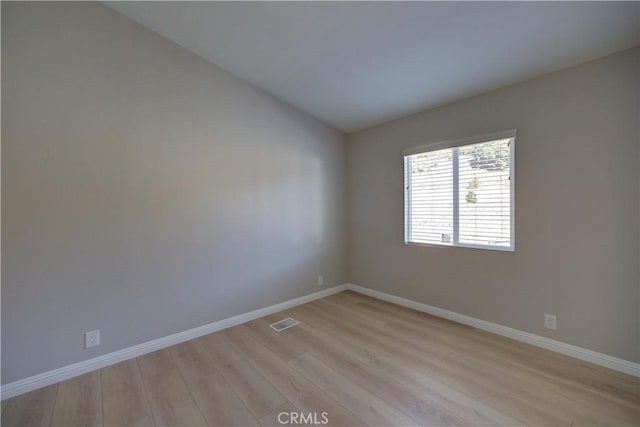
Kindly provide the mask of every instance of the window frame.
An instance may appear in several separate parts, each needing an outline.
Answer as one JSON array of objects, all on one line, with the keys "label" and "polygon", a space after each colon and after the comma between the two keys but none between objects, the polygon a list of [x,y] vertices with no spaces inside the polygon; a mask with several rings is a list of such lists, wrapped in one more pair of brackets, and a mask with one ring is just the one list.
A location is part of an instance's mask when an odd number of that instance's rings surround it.
[{"label": "window frame", "polygon": [[[505,253],[515,253],[515,143],[517,135],[517,129],[503,131],[484,135],[452,140],[442,141],[414,147],[402,151],[403,160],[404,192],[404,245],[410,245],[436,247],[465,248],[490,250]],[[459,237],[455,230],[459,222],[459,210],[454,202],[453,215],[454,232],[452,238],[452,243],[416,242],[410,240],[411,228],[411,203],[410,170],[407,166],[408,156],[446,149],[450,149],[502,139],[510,139],[509,173],[510,181],[510,246],[498,246],[464,243],[454,241]],[[457,194],[456,178],[459,171],[454,168],[453,173],[453,197],[455,201]]]}]

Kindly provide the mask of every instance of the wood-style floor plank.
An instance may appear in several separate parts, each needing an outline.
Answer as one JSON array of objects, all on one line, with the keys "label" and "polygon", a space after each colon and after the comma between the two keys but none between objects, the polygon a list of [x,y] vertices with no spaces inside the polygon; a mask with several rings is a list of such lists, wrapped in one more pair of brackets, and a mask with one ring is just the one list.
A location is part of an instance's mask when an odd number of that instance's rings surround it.
[{"label": "wood-style floor plank", "polygon": [[302,412],[320,414],[326,411],[329,415],[329,425],[336,426],[362,426],[367,424],[308,380],[294,370],[285,362],[270,350],[255,340],[248,330],[244,326],[227,329],[224,332],[238,349],[245,355],[256,368],[265,373],[267,377],[289,401]]},{"label": "wood-style floor plank", "polygon": [[280,357],[287,361],[294,359],[307,352],[303,347],[290,342],[274,331],[269,325],[285,318],[282,314],[279,313],[246,323],[245,326],[250,329],[256,339],[271,350],[276,352]]},{"label": "wood-style floor plank", "polygon": [[361,419],[369,425],[375,425],[390,426],[394,425],[407,426],[419,426],[419,423],[388,404],[383,400],[376,397],[365,389],[341,376],[337,373],[312,356],[306,354],[288,362],[292,367],[327,393],[339,401]]},{"label": "wood-style floor plank", "polygon": [[261,373],[250,364],[240,352],[236,350],[227,337],[223,334],[218,333],[206,336],[202,338],[207,349],[213,358],[219,371],[235,391],[252,413],[256,419],[262,418],[287,401],[283,396]]},{"label": "wood-style floor plank", "polygon": [[[382,374],[390,378],[413,391],[402,391],[392,388],[389,393],[396,395],[398,399],[404,399],[406,394],[411,394],[405,398],[408,404],[416,400],[416,404],[412,407],[412,411],[426,411],[428,417],[434,406],[446,408],[451,412],[477,425],[497,425],[508,426],[523,425],[519,421],[502,413],[487,405],[466,395],[447,385],[393,360],[354,341],[315,324],[309,324],[303,322],[299,328],[318,337],[327,343],[347,352],[355,358],[371,367],[376,374],[371,374],[372,384],[379,384],[378,375]],[[298,319],[305,318],[304,314],[294,309],[286,311],[292,316]],[[291,330],[290,334],[297,331]]]},{"label": "wood-style floor plank", "polygon": [[424,321],[431,319],[411,313],[414,316],[404,314],[394,316],[392,310],[385,306],[379,305],[373,305],[367,301],[348,308],[357,312],[368,319],[381,318],[387,320],[385,326],[396,330],[400,329],[409,333],[413,339],[426,341],[447,351],[467,354],[486,358],[490,357],[499,363],[508,362],[525,366],[530,364],[532,356],[525,351],[515,346],[505,348],[485,341],[468,329],[459,329],[445,328],[438,322]]},{"label": "wood-style floor plank", "polygon": [[584,362],[573,360],[569,363],[555,358],[550,358],[534,357],[531,363],[531,367],[539,372],[543,372],[548,375],[555,378],[561,378],[569,383],[583,386],[604,396],[617,398],[631,403],[636,402],[640,399],[640,387],[638,381],[630,381],[628,375],[626,381],[614,374],[620,374],[594,365],[590,365]]},{"label": "wood-style floor plank", "polygon": [[166,349],[137,358],[143,377],[143,381],[155,423],[159,426],[207,426],[206,422],[192,396],[170,354],[170,350]]},{"label": "wood-style floor plank", "polygon": [[[499,365],[480,358],[475,358],[462,354],[450,354],[443,363],[457,369],[465,366],[471,371],[480,368],[486,373],[490,373],[503,379],[508,379],[513,386],[527,389],[524,393],[518,393],[524,397],[535,392],[550,404],[557,407],[555,413],[567,413],[575,423],[580,420],[586,421],[590,416],[592,425],[605,423],[611,421],[637,423],[638,407],[634,405],[611,398],[605,399],[600,395],[591,391],[577,388],[565,383],[560,383],[541,377],[539,373],[527,367],[521,367],[506,363]],[[609,415],[603,421],[600,416],[603,412]]]},{"label": "wood-style floor plank", "polygon": [[[637,379],[623,374],[580,361],[523,343],[477,330],[460,329],[459,331],[441,330],[434,336],[433,329],[419,320],[427,318],[430,322],[432,316],[412,310],[396,306],[387,302],[356,294],[339,300],[342,305],[349,305],[362,316],[367,316],[388,319],[386,327],[403,332],[408,331],[415,337],[441,343],[449,348],[450,354],[467,359],[474,365],[482,364],[488,369],[498,370],[502,374],[510,374],[525,383],[527,390],[538,388],[543,399],[548,400],[549,391],[555,391],[554,396],[563,396],[552,399],[562,408],[555,413],[561,413],[565,407],[573,407],[574,411],[571,417],[575,421],[592,417],[591,423],[596,423],[602,413],[608,414],[607,420],[614,418],[619,422],[638,423],[638,398],[627,390],[639,389]],[[534,367],[534,359],[559,368],[562,372],[546,371]],[[581,375],[568,376],[561,368],[568,362],[571,370],[580,371]],[[583,383],[595,372],[597,386],[585,387]],[[366,306],[376,310],[362,310]],[[582,382],[567,380],[580,378]],[[614,380],[622,376],[624,381]],[[558,402],[565,398],[570,400],[565,402]]]},{"label": "wood-style floor plank", "polygon": [[[610,387],[617,388],[623,388],[631,392],[635,398],[640,398],[640,388],[638,378],[634,377],[545,349],[447,320],[438,317],[350,291],[329,297],[327,299],[335,298],[343,303],[356,304],[358,313],[373,307],[378,318],[383,318],[397,320],[403,319],[427,327],[436,326],[449,332],[457,338],[480,340],[490,346],[505,349],[509,352],[518,353],[539,361],[543,364],[558,364],[560,371],[556,373],[563,377],[568,376],[570,381],[588,377],[592,371],[596,380],[604,382]],[[452,335],[448,335],[451,342]]]},{"label": "wood-style floor plank", "polygon": [[[367,425],[492,426],[640,426],[640,379],[553,352],[353,292],[347,291],[287,310],[3,401],[1,423],[6,426],[130,426],[136,425],[197,426],[204,425],[279,426],[278,415],[288,425],[305,425],[328,418],[328,425],[347,426]],[[278,334],[267,325],[286,317],[293,317],[301,323]]]},{"label": "wood-style floor plank", "polygon": [[[303,328],[291,328],[280,333],[283,338],[288,338],[292,342],[300,343],[318,359],[323,361],[342,377],[365,388],[379,398],[405,413],[421,424],[454,425],[461,426],[474,424],[449,410],[438,401],[427,396],[419,396],[409,387],[386,375],[378,369],[361,362],[357,357],[353,357],[340,346],[328,340],[324,340],[310,333]],[[281,345],[286,345],[284,339]]]},{"label": "wood-style floor plank", "polygon": [[154,423],[138,365],[135,359],[133,359],[101,369],[104,426],[153,426]]},{"label": "wood-style floor plank", "polygon": [[451,355],[442,362],[443,367],[453,371],[465,372],[468,378],[478,383],[491,384],[509,394],[517,397],[519,401],[527,402],[535,407],[540,408],[543,412],[553,414],[557,417],[571,423],[575,422],[581,425],[604,425],[597,415],[592,413],[589,408],[558,395],[551,395],[535,385],[519,378],[472,362],[456,355]]},{"label": "wood-style floor plank", "polygon": [[207,350],[202,339],[194,339],[169,348],[176,364],[187,382],[206,377],[218,372],[215,362]]},{"label": "wood-style floor plank", "polygon": [[[536,402],[536,406],[565,419],[584,424],[598,425],[607,424],[599,417],[599,412],[591,406],[575,402],[561,395],[551,396],[548,392],[548,387],[539,387],[535,376],[526,376],[527,368],[519,365],[522,363],[526,365],[530,361],[517,358],[513,360],[499,356],[488,350],[484,344],[467,340],[466,337],[460,337],[449,344],[441,339],[419,330],[414,329],[412,323],[396,324],[391,318],[388,323],[378,327],[387,330],[398,336],[405,336],[409,331],[410,339],[417,337],[449,348],[449,353],[443,366],[450,366],[452,371],[460,370],[460,363],[466,363],[466,372],[476,372],[479,376],[474,377],[481,383],[498,383],[503,390],[509,391],[528,402]],[[359,314],[366,319],[374,317],[374,313],[366,312]],[[495,378],[490,377],[491,372],[495,372]],[[476,370],[478,366],[482,366],[481,370]]]},{"label": "wood-style floor plank", "polygon": [[[570,420],[559,417],[506,392],[494,384],[471,381],[464,372],[443,368],[439,363],[441,359],[434,361],[431,355],[422,354],[420,350],[406,344],[402,336],[397,337],[387,333],[387,339],[383,341],[377,338],[379,328],[372,325],[367,326],[366,322],[357,322],[348,317],[349,321],[344,320],[348,314],[344,311],[336,311],[332,306],[311,303],[304,306],[305,313],[312,315],[314,320],[336,332],[347,336],[351,339],[379,353],[396,360],[408,367],[447,384],[517,419],[526,424],[551,426],[556,425],[566,426],[571,424]],[[360,323],[351,327],[351,323]]]},{"label": "wood-style floor plank", "polygon": [[188,386],[207,422],[211,426],[258,426],[258,423],[221,374],[216,372],[208,376],[194,380],[188,383]]},{"label": "wood-style floor plank", "polygon": [[338,306],[327,301],[320,300],[309,304],[309,309],[315,312],[324,312],[325,316],[331,316],[334,326],[337,320],[344,328],[344,323],[343,319],[348,318],[349,322],[350,331],[357,333],[364,339],[373,340],[384,345],[395,346],[400,346],[408,354],[412,354],[420,360],[427,359],[436,362],[443,359],[448,354],[448,349],[432,341],[421,340],[410,334],[406,333],[399,335],[394,331],[387,327],[387,323],[381,324],[377,324],[370,322],[366,315],[359,313],[356,315],[350,310],[342,306]]},{"label": "wood-style floor plank", "polygon": [[51,423],[52,426],[102,426],[102,396],[101,375],[100,371],[95,371],[59,383],[56,402]]},{"label": "wood-style floor plank", "polygon": [[54,384],[7,400],[2,401],[2,410],[1,425],[7,427],[24,427],[50,426],[58,389],[58,384]]}]

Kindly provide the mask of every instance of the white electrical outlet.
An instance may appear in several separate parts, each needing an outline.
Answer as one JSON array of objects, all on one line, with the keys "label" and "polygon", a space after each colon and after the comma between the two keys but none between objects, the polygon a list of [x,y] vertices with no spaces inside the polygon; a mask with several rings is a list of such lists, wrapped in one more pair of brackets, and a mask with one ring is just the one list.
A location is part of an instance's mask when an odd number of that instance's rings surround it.
[{"label": "white electrical outlet", "polygon": [[100,330],[95,330],[91,331],[85,332],[85,349],[101,345],[100,344]]},{"label": "white electrical outlet", "polygon": [[323,286],[324,282],[323,275],[319,275],[317,280],[318,286]]},{"label": "white electrical outlet", "polygon": [[545,328],[553,330],[557,330],[557,317],[554,315],[549,314],[545,314],[544,317]]}]

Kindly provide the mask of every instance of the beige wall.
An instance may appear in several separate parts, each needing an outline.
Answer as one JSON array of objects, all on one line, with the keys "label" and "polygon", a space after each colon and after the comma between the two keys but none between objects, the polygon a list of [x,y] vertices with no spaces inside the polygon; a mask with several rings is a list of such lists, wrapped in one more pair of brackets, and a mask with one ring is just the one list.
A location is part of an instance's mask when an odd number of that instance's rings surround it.
[{"label": "beige wall", "polygon": [[[634,49],[523,83],[362,131],[348,137],[349,213],[349,276],[350,282],[633,361],[639,362],[638,198],[639,194],[638,172],[638,95],[639,49]],[[403,149],[438,141],[478,135],[518,128],[516,147],[516,254],[509,254],[475,249],[407,246],[403,244]],[[559,327],[556,333],[543,328],[543,313],[557,314]]]},{"label": "beige wall", "polygon": [[[98,3],[2,3],[2,384],[319,290],[317,276],[324,273],[325,287],[346,283],[345,227],[346,223],[345,141],[342,134],[236,78]],[[95,349],[83,350],[83,331],[100,328],[103,344]]]}]

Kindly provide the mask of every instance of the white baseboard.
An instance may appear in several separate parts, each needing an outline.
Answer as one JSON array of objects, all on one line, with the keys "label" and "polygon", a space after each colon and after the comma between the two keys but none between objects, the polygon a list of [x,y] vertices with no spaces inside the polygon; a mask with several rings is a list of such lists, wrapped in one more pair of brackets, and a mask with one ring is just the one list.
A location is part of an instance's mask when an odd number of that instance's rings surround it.
[{"label": "white baseboard", "polygon": [[346,284],[337,286],[277,304],[228,318],[104,355],[46,372],[1,386],[0,391],[3,400],[80,375],[186,341],[312,301],[346,290],[350,290],[379,299],[461,323],[570,356],[634,376],[640,377],[640,364],[635,363],[519,330],[475,318],[415,301],[352,284]]},{"label": "white baseboard", "polygon": [[352,291],[440,317],[513,339],[553,351],[634,376],[640,377],[640,364],[618,358],[530,333],[468,316],[404,298],[352,284],[347,284],[346,288]]},{"label": "white baseboard", "polygon": [[0,391],[2,400],[6,399],[49,385],[89,372],[165,348],[205,335],[240,324],[337,293],[347,289],[347,285],[340,285],[253,311],[228,318],[205,325],[157,339],[80,362],[23,379],[1,386]]}]

